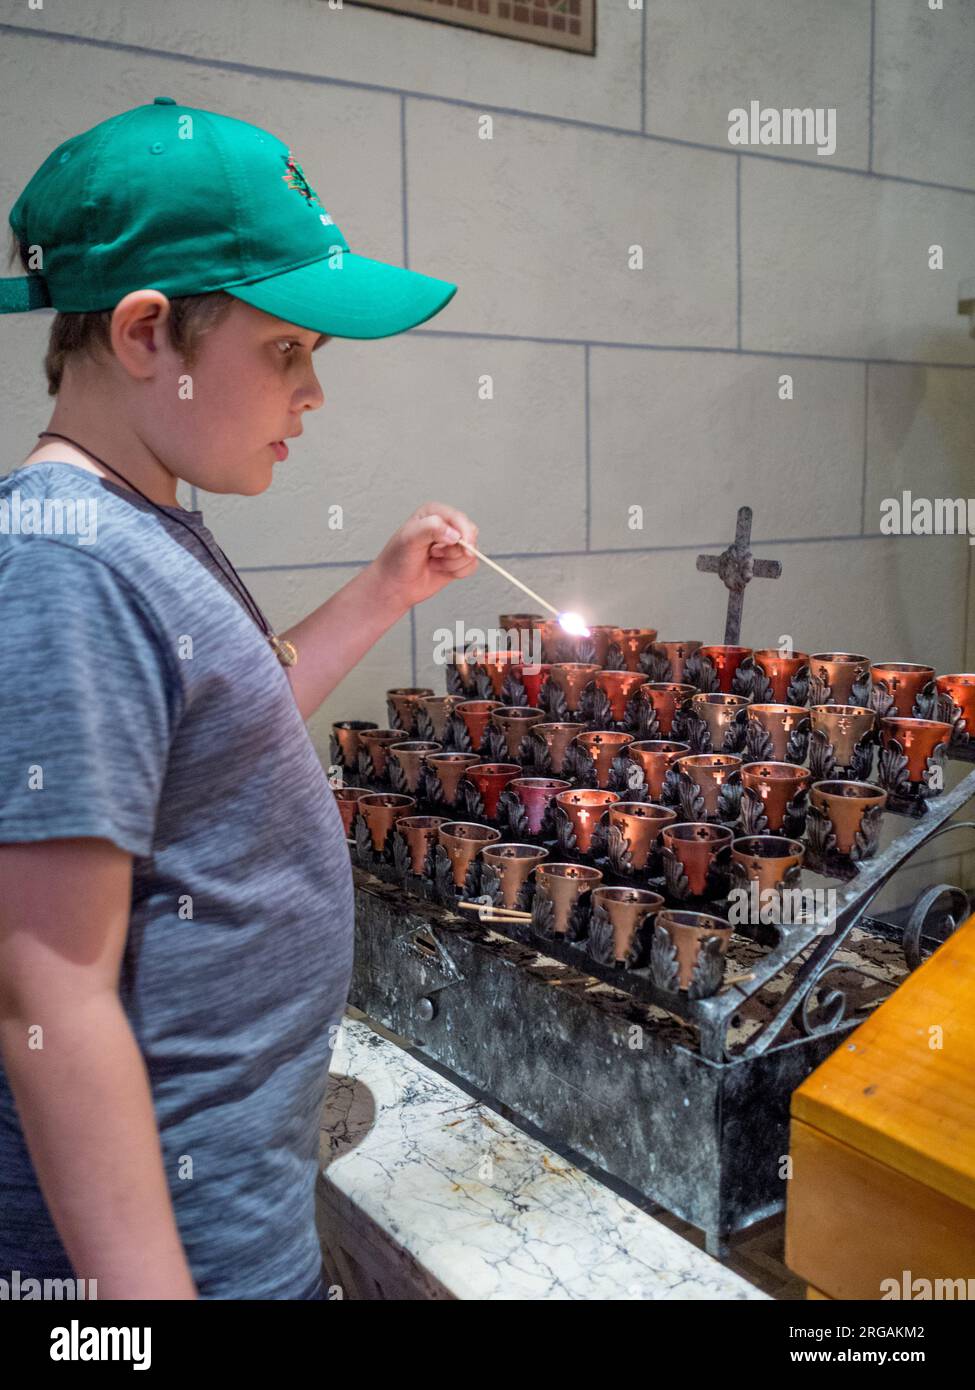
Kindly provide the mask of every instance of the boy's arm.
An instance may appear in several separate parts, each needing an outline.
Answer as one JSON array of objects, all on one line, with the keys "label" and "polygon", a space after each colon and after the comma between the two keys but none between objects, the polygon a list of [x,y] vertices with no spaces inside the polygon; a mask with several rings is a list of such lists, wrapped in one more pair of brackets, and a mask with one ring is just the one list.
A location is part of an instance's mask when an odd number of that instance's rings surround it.
[{"label": "boy's arm", "polygon": [[118,977],[130,914],[132,856],[106,839],[76,838],[0,845],[0,1049],[40,1188],[78,1278],[96,1279],[99,1299],[193,1299],[198,1297],[174,1219],[146,1069],[118,995]]},{"label": "boy's arm", "polygon": [[287,631],[277,635],[292,642],[298,650],[298,664],[285,668],[303,720],[307,721],[324,700],[369,649],[409,608],[434,594],[451,581],[471,574],[479,562],[455,541],[459,537],[476,544],[477,528],[464,513],[443,503],[425,503],[393,535],[377,558],[327,601]]}]

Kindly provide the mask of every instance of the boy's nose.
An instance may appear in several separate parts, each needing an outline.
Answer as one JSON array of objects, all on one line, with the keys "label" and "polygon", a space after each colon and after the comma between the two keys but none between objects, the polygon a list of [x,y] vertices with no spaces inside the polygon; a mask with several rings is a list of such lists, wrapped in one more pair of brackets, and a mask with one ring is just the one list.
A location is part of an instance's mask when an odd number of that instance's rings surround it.
[{"label": "boy's nose", "polygon": [[299,409],[303,411],[321,408],[324,403],[324,394],[317,378],[313,376],[311,384],[302,391]]}]

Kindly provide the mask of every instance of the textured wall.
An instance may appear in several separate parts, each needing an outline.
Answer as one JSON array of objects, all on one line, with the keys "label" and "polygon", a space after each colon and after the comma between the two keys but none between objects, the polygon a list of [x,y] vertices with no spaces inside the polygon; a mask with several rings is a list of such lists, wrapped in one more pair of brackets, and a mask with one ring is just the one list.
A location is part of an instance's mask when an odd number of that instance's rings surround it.
[{"label": "textured wall", "polygon": [[[697,551],[725,544],[742,501],[754,506],[756,552],[782,560],[782,579],[755,582],[746,598],[743,641],[763,646],[790,632],[800,649],[842,648],[954,670],[975,665],[972,547],[962,537],[882,539],[879,501],[906,488],[929,497],[975,493],[975,342],[956,310],[958,280],[975,272],[975,103],[970,74],[975,5],[914,0],[645,0],[644,9],[599,0],[595,59],[349,5],[335,11],[319,0],[86,0],[84,6],[1,0],[0,109],[7,132],[0,185],[5,210],[49,149],[72,133],[159,93],[255,121],[288,140],[354,250],[456,281],[461,288],[444,313],[406,336],[373,342],[336,341],[317,356],[327,402],[260,498],[199,496],[207,520],[280,630],[351,578],[419,502],[439,497],[471,512],[487,552],[508,557],[535,589],[602,622],[653,623],[662,635],[722,639],[723,589],[693,567]],[[310,722],[323,757],[333,718],[385,718],[382,691],[393,684],[444,682],[431,660],[433,629],[458,621],[487,627],[520,596],[486,568],[427,602],[389,631]],[[5,468],[17,467],[50,414],[40,370],[47,320],[39,314],[1,323]],[[836,149],[729,145],[728,112],[755,99],[764,106],[836,108]],[[344,506],[345,530],[326,530],[326,508]],[[944,246],[944,270],[928,268],[930,245]],[[793,377],[794,400],[779,400],[779,377]],[[494,399],[478,399],[478,378],[493,377]],[[627,526],[632,505],[644,507],[643,531]],[[627,265],[630,246],[643,247],[644,269]],[[493,117],[493,140],[478,138],[483,115]]]}]

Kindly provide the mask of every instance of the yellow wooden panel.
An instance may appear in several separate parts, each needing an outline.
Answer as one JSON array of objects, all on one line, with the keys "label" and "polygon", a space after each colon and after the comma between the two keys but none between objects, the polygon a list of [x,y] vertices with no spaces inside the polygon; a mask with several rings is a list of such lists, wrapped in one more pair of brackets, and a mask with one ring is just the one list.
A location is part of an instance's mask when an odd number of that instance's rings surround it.
[{"label": "yellow wooden panel", "polygon": [[975,1209],[975,920],[972,916],[792,1093],[792,1116],[871,1155],[878,1160]]},{"label": "yellow wooden panel", "polygon": [[791,1128],[792,1175],[787,1194],[785,1261],[789,1268],[818,1292],[835,1299],[881,1300],[889,1289],[882,1281],[893,1278],[903,1290],[905,1270],[910,1291],[914,1279],[966,1281],[963,1296],[967,1298],[975,1291],[975,1211],[799,1121],[793,1120]]}]

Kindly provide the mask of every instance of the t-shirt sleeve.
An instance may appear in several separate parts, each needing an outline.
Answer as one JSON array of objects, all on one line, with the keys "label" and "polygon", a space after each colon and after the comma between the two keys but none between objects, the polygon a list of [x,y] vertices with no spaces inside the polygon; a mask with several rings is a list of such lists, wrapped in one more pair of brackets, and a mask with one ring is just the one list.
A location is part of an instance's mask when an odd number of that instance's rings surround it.
[{"label": "t-shirt sleeve", "polygon": [[156,815],[174,734],[182,709],[182,688],[175,660],[149,611],[132,586],[103,561],[79,547],[35,536],[0,555],[0,843],[39,841],[62,837],[103,837],[139,857],[151,854]]}]

